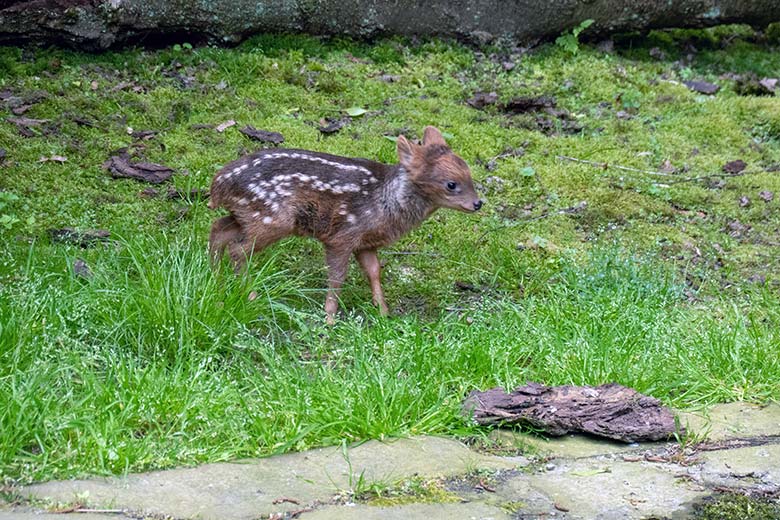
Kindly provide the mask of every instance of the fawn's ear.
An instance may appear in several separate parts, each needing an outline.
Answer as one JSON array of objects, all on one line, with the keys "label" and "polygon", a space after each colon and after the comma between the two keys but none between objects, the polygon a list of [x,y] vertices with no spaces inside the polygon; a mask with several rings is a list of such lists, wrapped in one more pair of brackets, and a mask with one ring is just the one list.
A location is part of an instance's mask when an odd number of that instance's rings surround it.
[{"label": "fawn's ear", "polygon": [[424,131],[423,141],[423,145],[425,146],[437,144],[438,145],[446,145],[447,144],[441,132],[436,128],[432,126],[427,126]]},{"label": "fawn's ear", "polygon": [[406,168],[410,168],[416,151],[417,145],[412,144],[402,135],[397,137],[397,152],[400,164]]}]

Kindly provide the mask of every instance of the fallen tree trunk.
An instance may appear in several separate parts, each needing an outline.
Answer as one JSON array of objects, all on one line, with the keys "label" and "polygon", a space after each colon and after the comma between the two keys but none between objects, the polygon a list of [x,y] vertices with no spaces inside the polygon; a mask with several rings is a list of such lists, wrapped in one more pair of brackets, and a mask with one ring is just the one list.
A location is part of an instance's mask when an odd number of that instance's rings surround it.
[{"label": "fallen tree trunk", "polygon": [[587,31],[592,34],[669,27],[703,27],[726,23],[745,23],[761,27],[780,19],[780,0],[680,0],[665,2],[654,0],[444,0],[398,0],[394,2],[370,0],[0,0],[0,42],[27,41],[57,43],[89,50],[98,50],[117,45],[142,43],[151,39],[204,39],[220,43],[235,43],[257,32],[302,32],[324,35],[340,34],[358,37],[366,37],[384,34],[453,36],[482,41],[505,36],[522,42],[555,36],[587,19],[593,19],[594,23]]},{"label": "fallen tree trunk", "polygon": [[627,442],[666,440],[676,432],[674,414],[658,400],[617,384],[608,384],[597,387],[585,387],[567,386],[549,387],[535,383],[530,383],[507,394],[500,387],[482,392],[472,392],[463,403],[464,412],[472,416],[477,423],[485,425],[520,424],[541,430],[552,436],[560,436],[572,432],[582,432]]}]

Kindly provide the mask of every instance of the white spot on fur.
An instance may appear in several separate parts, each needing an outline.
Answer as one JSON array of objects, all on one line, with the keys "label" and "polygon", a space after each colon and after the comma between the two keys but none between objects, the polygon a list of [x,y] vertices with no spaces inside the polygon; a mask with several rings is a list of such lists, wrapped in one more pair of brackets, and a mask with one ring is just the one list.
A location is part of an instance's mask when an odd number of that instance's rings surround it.
[{"label": "white spot on fur", "polygon": [[247,205],[249,202],[246,198],[242,198],[237,201],[239,205]]},{"label": "white spot on fur", "polygon": [[356,222],[356,217],[354,214],[350,213],[349,212],[346,219],[348,223],[352,224]]},{"label": "white spot on fur", "polygon": [[268,216],[267,216],[263,218],[262,222],[267,225],[267,224],[271,224],[273,221],[272,217]]},{"label": "white spot on fur", "polygon": [[260,216],[260,212],[255,212],[251,215],[255,218],[259,217]]}]

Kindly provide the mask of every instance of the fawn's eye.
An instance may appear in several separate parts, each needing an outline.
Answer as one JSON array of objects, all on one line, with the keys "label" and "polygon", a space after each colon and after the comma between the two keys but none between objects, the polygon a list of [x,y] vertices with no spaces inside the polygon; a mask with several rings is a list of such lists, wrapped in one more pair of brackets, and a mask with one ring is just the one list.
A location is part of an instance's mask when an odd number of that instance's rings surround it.
[{"label": "fawn's eye", "polygon": [[458,185],[457,183],[453,181],[450,181],[446,183],[446,186],[449,191],[454,191],[456,190]]}]

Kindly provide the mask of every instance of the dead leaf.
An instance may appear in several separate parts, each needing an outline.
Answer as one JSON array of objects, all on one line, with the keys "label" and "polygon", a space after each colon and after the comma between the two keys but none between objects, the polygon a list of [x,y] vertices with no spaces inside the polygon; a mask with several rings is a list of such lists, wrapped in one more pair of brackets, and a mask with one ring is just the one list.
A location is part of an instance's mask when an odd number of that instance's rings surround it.
[{"label": "dead leaf", "polygon": [[142,198],[153,198],[158,196],[159,195],[159,191],[153,188],[149,187],[139,192],[139,196]]},{"label": "dead leaf", "polygon": [[216,131],[221,133],[225,131],[227,129],[237,124],[234,120],[228,120],[216,126]]},{"label": "dead leaf", "polygon": [[91,127],[95,127],[96,125],[91,121],[85,118],[78,116],[73,115],[69,118],[78,125],[83,126]]},{"label": "dead leaf", "polygon": [[[282,503],[290,503],[298,505],[301,503],[296,499],[287,497],[280,497],[274,500],[273,499],[272,504],[276,505]],[[251,298],[251,294],[255,294],[255,298],[258,295],[254,292],[249,294]]]},{"label": "dead leaf", "polygon": [[774,197],[774,193],[773,192],[768,190],[764,190],[759,193],[759,197],[767,203],[772,201]]},{"label": "dead leaf", "polygon": [[495,488],[491,487],[484,479],[480,479],[478,484],[474,487],[485,491],[490,493],[494,493],[496,492]]},{"label": "dead leaf", "polygon": [[659,48],[658,47],[654,47],[650,49],[649,54],[652,57],[658,60],[662,61],[666,60],[666,53]]},{"label": "dead leaf", "polygon": [[740,95],[747,96],[773,96],[778,88],[778,78],[763,78],[759,79],[755,73],[750,73],[745,75],[735,77],[736,82],[735,87],[736,92]]},{"label": "dead leaf", "polygon": [[205,190],[194,188],[188,191],[183,191],[172,187],[167,191],[166,197],[170,200],[195,200],[200,197],[200,198],[204,199],[209,197],[209,192]]},{"label": "dead leaf", "polygon": [[477,293],[481,292],[481,289],[470,283],[458,280],[454,281],[454,286],[457,290],[465,292],[473,292]]},{"label": "dead leaf", "polygon": [[496,92],[476,92],[473,97],[466,101],[468,105],[469,105],[476,109],[482,109],[487,106],[496,104],[498,100],[498,96]]},{"label": "dead leaf", "polygon": [[324,134],[331,134],[337,132],[349,123],[350,119],[348,116],[343,118],[327,118],[320,121],[320,125],[318,128],[319,131]]},{"label": "dead leaf", "polygon": [[779,80],[776,78],[764,78],[759,81],[759,84],[768,90],[768,91],[773,92],[777,89]]},{"label": "dead leaf", "polygon": [[132,130],[128,133],[135,139],[140,140],[148,140],[153,138],[160,132],[152,130],[135,130],[129,129]]},{"label": "dead leaf", "polygon": [[666,159],[662,164],[659,169],[660,172],[667,173],[673,173],[677,170],[676,169],[669,159]]},{"label": "dead leaf", "polygon": [[20,134],[25,137],[34,137],[36,134],[30,128],[41,126],[40,125],[51,121],[47,119],[34,119],[23,117],[10,117],[5,120],[16,125]]},{"label": "dead leaf", "polygon": [[63,156],[57,155],[52,155],[54,156],[47,157],[43,157],[43,156],[39,158],[38,162],[56,162],[63,163],[67,161],[67,158]]},{"label": "dead leaf", "polygon": [[729,235],[733,238],[742,238],[751,230],[751,226],[743,224],[739,220],[735,220],[728,223],[727,228]]},{"label": "dead leaf", "polygon": [[81,232],[71,228],[67,227],[58,229],[49,229],[48,233],[52,241],[74,244],[84,248],[92,247],[98,243],[106,241],[110,236],[110,232],[102,229],[92,230]]},{"label": "dead leaf", "polygon": [[79,277],[88,279],[92,277],[93,275],[89,267],[85,261],[79,258],[74,261],[73,266],[73,270],[75,275]]},{"label": "dead leaf", "polygon": [[386,74],[382,74],[377,78],[381,81],[389,83],[392,83],[400,81],[401,77],[400,75]]},{"label": "dead leaf", "polygon": [[284,138],[282,134],[274,131],[259,130],[249,125],[248,125],[238,131],[252,139],[262,142],[270,143],[274,145],[278,145],[284,142]]},{"label": "dead leaf", "polygon": [[731,161],[723,165],[722,170],[726,173],[737,174],[743,171],[747,166],[744,160],[739,159],[737,160]]},{"label": "dead leaf", "polygon": [[34,105],[30,104],[24,104],[26,105],[22,105],[12,108],[11,112],[15,115],[21,116],[22,115],[30,109]]},{"label": "dead leaf", "polygon": [[744,195],[739,198],[739,206],[743,208],[748,207],[750,204],[750,199],[746,196]]},{"label": "dead leaf", "polygon": [[90,86],[91,90],[96,91],[98,88],[98,83],[96,80],[92,80],[90,84]]},{"label": "dead leaf", "polygon": [[145,162],[140,162],[132,163],[128,157],[124,155],[110,157],[103,165],[103,168],[108,170],[114,178],[131,178],[155,184],[162,183],[171,177],[174,172],[172,168],[160,164]]},{"label": "dead leaf", "polygon": [[720,86],[705,81],[695,80],[690,81],[683,81],[683,84],[691,90],[698,93],[710,95],[713,95],[719,91]]},{"label": "dead leaf", "polygon": [[[545,109],[553,109],[557,106],[557,102],[555,98],[551,96],[538,96],[536,97],[516,97],[507,102],[501,107],[504,111],[514,113],[523,113],[533,111],[537,111]],[[558,116],[562,114],[552,114]]]}]

